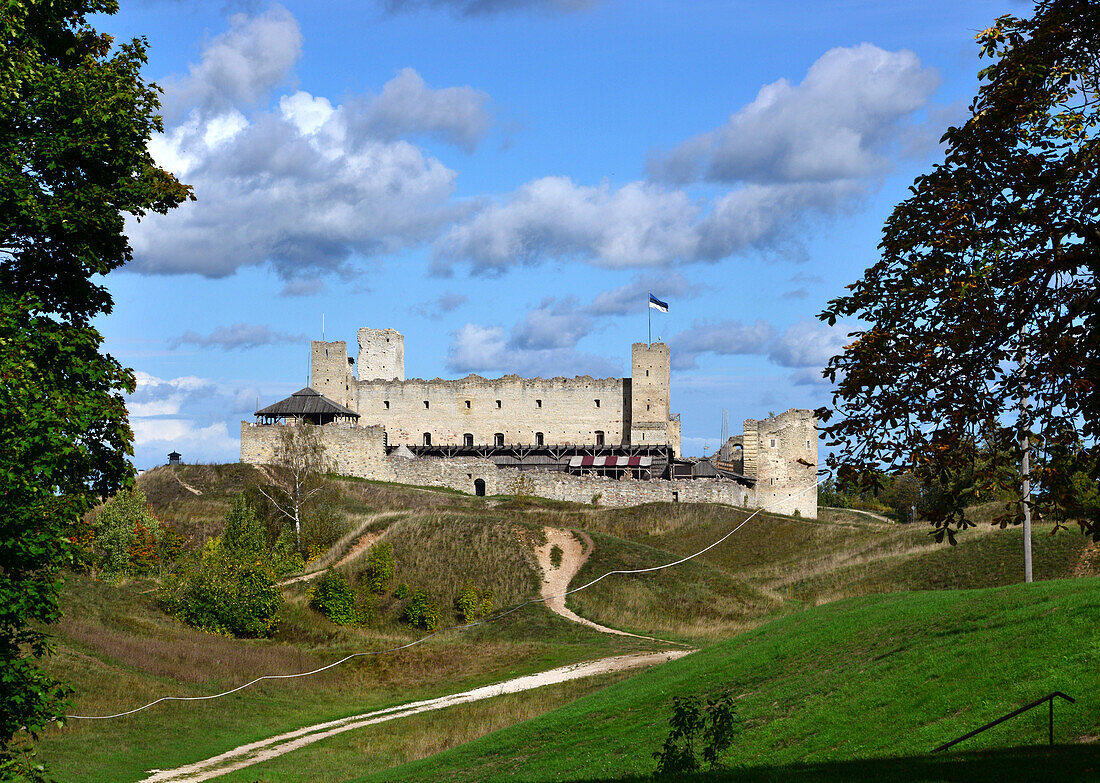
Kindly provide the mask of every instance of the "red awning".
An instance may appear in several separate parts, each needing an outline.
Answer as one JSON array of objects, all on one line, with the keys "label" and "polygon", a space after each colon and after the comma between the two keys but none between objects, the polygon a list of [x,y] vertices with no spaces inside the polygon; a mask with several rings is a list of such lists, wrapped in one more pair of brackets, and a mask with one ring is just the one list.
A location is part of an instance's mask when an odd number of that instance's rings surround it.
[{"label": "red awning", "polygon": [[609,456],[574,456],[570,458],[569,467],[652,467],[652,457],[646,456],[637,456],[629,457],[613,455]]}]

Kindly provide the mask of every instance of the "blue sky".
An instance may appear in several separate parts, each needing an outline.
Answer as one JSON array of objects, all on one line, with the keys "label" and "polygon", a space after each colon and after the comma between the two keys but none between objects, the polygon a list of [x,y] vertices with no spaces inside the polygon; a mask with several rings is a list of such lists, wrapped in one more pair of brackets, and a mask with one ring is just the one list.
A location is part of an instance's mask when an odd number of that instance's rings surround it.
[{"label": "blue sky", "polygon": [[117,306],[99,322],[110,352],[137,371],[140,386],[129,402],[138,468],[160,464],[172,448],[194,462],[237,460],[239,421],[306,384],[309,340],[325,336],[354,344],[357,327],[396,328],[405,335],[407,376],[629,374],[630,343],[647,339],[648,291],[669,302],[669,315],[653,314],[653,331],[673,347],[672,405],[682,416],[685,455],[717,447],[724,409],[736,434],[743,419],[831,401],[819,371],[853,325],[829,329],[814,316],[874,262],[882,224],[915,177],[937,161],[942,130],[964,118],[981,66],[972,36],[1002,13],[1028,14],[1029,5],[1018,2],[736,2],[732,0],[397,0],[283,4],[154,0],[130,4],[95,25],[121,38],[144,35],[150,44],[146,77],[162,86],[166,132],[152,143],[156,160],[193,186],[198,200],[170,214],[127,223],[135,262],[107,278]]}]

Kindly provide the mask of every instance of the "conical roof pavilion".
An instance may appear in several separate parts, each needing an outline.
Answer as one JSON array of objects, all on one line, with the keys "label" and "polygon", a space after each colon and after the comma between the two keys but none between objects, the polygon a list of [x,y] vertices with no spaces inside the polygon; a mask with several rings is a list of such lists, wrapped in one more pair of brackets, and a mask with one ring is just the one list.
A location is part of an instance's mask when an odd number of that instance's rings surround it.
[{"label": "conical roof pavilion", "polygon": [[358,420],[359,414],[325,397],[313,389],[306,387],[296,392],[287,398],[255,412],[256,417],[263,423],[274,423],[291,419],[304,419],[316,424],[325,424],[340,420]]}]

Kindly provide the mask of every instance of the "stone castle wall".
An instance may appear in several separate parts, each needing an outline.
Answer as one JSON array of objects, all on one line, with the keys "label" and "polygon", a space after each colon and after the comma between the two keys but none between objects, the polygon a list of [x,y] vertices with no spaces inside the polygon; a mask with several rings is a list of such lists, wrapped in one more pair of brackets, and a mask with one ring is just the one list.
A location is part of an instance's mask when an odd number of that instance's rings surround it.
[{"label": "stone castle wall", "polygon": [[539,432],[546,444],[595,444],[601,432],[605,444],[617,445],[623,442],[624,383],[622,379],[569,378],[527,379],[512,375],[494,380],[472,375],[458,380],[359,381],[356,385],[357,399],[355,408],[360,414],[360,424],[379,424],[387,430],[390,444],[425,444],[424,434],[429,433],[433,445],[462,445],[466,434],[472,435],[474,445],[492,445],[499,433],[505,444],[535,444]]},{"label": "stone castle wall", "polygon": [[[816,518],[816,491],[810,491],[797,498],[786,497],[786,490],[761,493],[730,480],[708,479],[684,480],[618,480],[600,476],[533,471],[522,473],[515,469],[497,467],[491,460],[464,457],[447,459],[429,458],[410,459],[385,455],[385,433],[381,427],[359,427],[335,423],[320,427],[330,456],[335,460],[338,473],[368,479],[414,485],[444,487],[476,495],[475,481],[483,481],[487,495],[514,495],[521,490],[534,496],[579,503],[596,503],[606,506],[628,506],[654,502],[722,503],[739,507],[755,508],[762,505],[773,512],[792,514],[797,510],[802,516]],[[271,462],[282,425],[261,425],[241,422],[241,462],[263,464]]]}]

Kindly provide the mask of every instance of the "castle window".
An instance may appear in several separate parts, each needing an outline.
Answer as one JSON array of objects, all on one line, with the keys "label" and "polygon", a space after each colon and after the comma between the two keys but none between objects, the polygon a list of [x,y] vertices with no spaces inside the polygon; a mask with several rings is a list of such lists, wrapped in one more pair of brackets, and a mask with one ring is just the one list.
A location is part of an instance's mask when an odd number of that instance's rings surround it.
[{"label": "castle window", "polygon": [[649,372],[648,368],[645,372],[647,378],[648,376],[649,378]]},{"label": "castle window", "polygon": [[536,399],[535,401],[536,405],[536,408],[542,408],[542,400],[540,399]]},{"label": "castle window", "polygon": [[429,409],[429,401],[427,400],[423,400],[425,409]]},{"label": "castle window", "polygon": [[474,445],[474,441],[472,433],[465,433],[463,436],[463,443],[464,447],[470,448]]},{"label": "castle window", "polygon": [[604,431],[595,431],[596,446],[604,446],[605,435]]},{"label": "castle window", "polygon": [[387,399],[386,401],[383,401],[383,403],[384,409],[388,410],[390,407],[390,403]]},{"label": "castle window", "polygon": [[600,408],[600,401],[599,399],[595,399],[594,402],[594,407],[596,408]]},{"label": "castle window", "polygon": [[496,408],[499,409],[502,407],[502,401],[500,400],[496,400]]},{"label": "castle window", "polygon": [[538,446],[544,446],[544,433],[540,432],[535,432],[535,444]]},{"label": "castle window", "polygon": [[494,443],[497,448],[502,448],[504,445],[504,433],[494,433]]},{"label": "castle window", "polygon": [[808,439],[807,438],[806,444],[806,448],[809,449],[811,448],[811,441]]},{"label": "castle window", "polygon": [[470,400],[466,400],[465,403],[465,407],[466,409],[470,409],[471,407],[471,402]]},{"label": "castle window", "polygon": [[648,413],[649,410],[650,412],[650,406],[648,403],[646,407]]},{"label": "castle window", "polygon": [[776,446],[776,440],[773,438],[774,439],[770,439],[770,447],[773,448]]},{"label": "castle window", "polygon": [[423,435],[423,446],[432,446],[432,441],[431,434],[426,431]]}]

